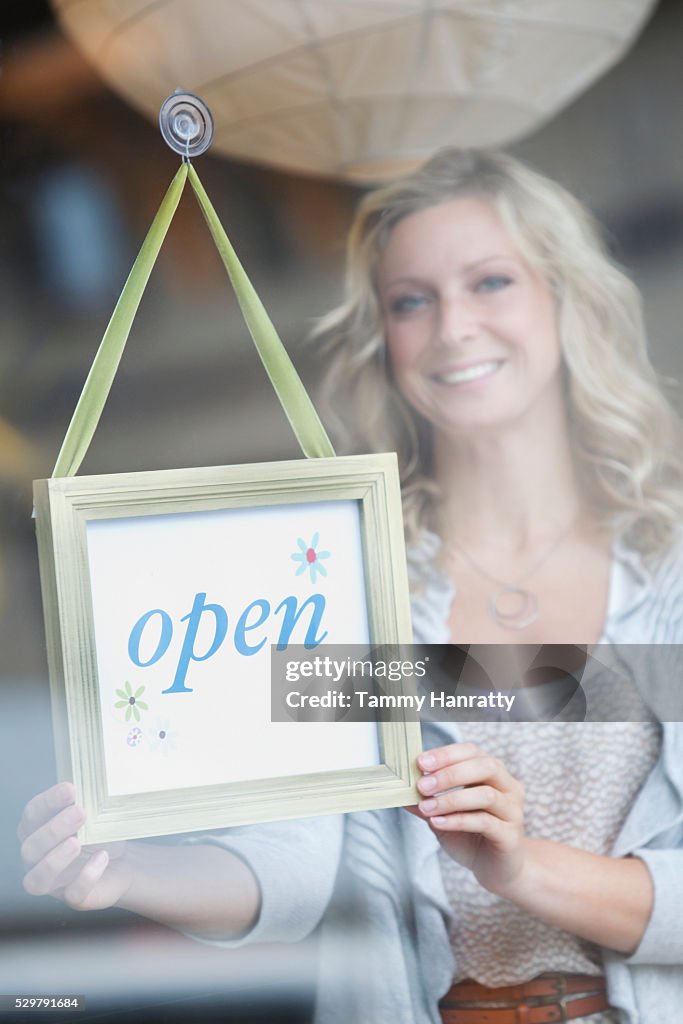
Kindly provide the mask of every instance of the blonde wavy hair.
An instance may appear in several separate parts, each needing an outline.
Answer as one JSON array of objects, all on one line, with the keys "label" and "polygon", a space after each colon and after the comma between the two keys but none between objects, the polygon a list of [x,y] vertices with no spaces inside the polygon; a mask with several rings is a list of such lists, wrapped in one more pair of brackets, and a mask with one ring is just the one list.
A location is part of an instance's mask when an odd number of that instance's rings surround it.
[{"label": "blonde wavy hair", "polygon": [[503,153],[445,149],[408,177],[367,194],[361,202],[348,238],[345,298],[341,305],[320,321],[313,338],[322,343],[326,367],[321,403],[344,451],[397,451],[400,465],[407,542],[414,545],[425,528],[437,530],[438,489],[432,475],[431,427],[411,408],[392,383],[375,280],[378,260],[396,223],[412,213],[457,197],[479,197],[492,204],[526,262],[544,276],[554,291],[565,370],[565,392],[574,456],[587,505],[598,522],[645,556],[662,555],[673,542],[683,511],[683,434],[680,421],[663,392],[648,357],[639,291],[608,255],[595,222],[585,208],[561,186]]}]

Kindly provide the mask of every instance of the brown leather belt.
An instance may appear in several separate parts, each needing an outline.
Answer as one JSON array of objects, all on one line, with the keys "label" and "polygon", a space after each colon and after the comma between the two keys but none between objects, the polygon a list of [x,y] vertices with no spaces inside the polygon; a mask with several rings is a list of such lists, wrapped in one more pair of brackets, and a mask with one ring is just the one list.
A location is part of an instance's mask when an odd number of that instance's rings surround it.
[{"label": "brown leather belt", "polygon": [[598,975],[547,973],[523,984],[490,988],[468,979],[454,985],[439,1003],[442,1024],[552,1024],[588,1016],[609,1009],[603,977]]}]

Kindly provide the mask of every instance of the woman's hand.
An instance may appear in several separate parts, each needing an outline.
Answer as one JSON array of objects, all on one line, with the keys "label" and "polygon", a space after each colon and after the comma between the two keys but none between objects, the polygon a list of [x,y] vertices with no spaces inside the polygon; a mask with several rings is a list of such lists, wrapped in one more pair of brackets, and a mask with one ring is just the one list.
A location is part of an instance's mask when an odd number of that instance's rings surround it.
[{"label": "woman's hand", "polygon": [[77,910],[103,909],[114,906],[126,892],[131,882],[131,870],[125,856],[127,843],[123,842],[91,847],[86,850],[75,835],[85,820],[85,811],[75,804],[75,789],[71,783],[61,783],[36,796],[25,807],[17,832],[21,843],[21,854],[26,871],[23,882],[25,890],[32,895],[51,895]]},{"label": "woman's hand", "polygon": [[416,785],[423,797],[419,805],[408,810],[426,819],[443,847],[455,860],[471,869],[482,886],[511,901],[547,923],[625,955],[633,954],[642,938],[654,904],[654,887],[647,867],[636,855],[619,858],[591,853],[555,841],[524,837],[524,793],[522,785],[509,774],[503,763],[470,743],[456,743],[427,751],[418,757],[418,765],[425,773]]},{"label": "woman's hand", "polygon": [[419,814],[426,819],[443,847],[456,860],[470,869],[483,887],[504,896],[522,874],[526,859],[524,828],[524,790],[522,784],[511,776],[501,761],[487,754],[473,743],[456,743],[429,750],[418,757],[418,765],[425,773],[416,785],[423,797],[418,807]]},{"label": "woman's hand", "polygon": [[75,789],[71,783],[61,783],[35,797],[26,805],[18,829],[22,857],[26,870],[23,886],[32,895],[51,895],[77,910],[100,910],[116,905],[176,929],[211,938],[230,938],[248,931],[258,918],[261,896],[258,881],[246,862],[227,849],[201,844],[167,846],[138,840],[112,843],[84,848],[76,836],[86,817],[85,810],[75,804]]}]

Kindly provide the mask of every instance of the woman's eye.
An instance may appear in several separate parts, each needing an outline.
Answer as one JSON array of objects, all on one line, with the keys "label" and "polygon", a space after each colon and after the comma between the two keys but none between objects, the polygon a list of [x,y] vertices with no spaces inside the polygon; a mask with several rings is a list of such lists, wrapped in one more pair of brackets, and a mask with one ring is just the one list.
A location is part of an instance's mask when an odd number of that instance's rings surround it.
[{"label": "woman's eye", "polygon": [[424,296],[416,295],[404,295],[391,300],[389,304],[389,309],[392,314],[398,316],[410,314],[421,308],[427,301]]},{"label": "woman's eye", "polygon": [[501,290],[512,283],[512,278],[507,275],[501,274],[492,274],[486,276],[477,283],[475,287],[475,291],[480,292],[492,292]]}]

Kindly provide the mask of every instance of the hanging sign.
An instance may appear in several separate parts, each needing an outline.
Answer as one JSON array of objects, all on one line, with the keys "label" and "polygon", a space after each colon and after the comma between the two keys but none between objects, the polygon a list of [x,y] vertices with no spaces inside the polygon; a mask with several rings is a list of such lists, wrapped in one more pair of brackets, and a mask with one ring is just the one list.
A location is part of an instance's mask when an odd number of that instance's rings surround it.
[{"label": "hanging sign", "polygon": [[[162,108],[167,138],[185,156],[144,242],[101,343],[69,427],[51,479],[35,482],[34,493],[59,777],[73,780],[88,817],[80,835],[83,842],[106,841],[417,802],[415,758],[420,749],[419,724],[397,714],[388,721],[284,721],[271,719],[271,653],[294,648],[314,652],[328,645],[402,645],[410,642],[410,616],[397,466],[395,454],[337,458],[301,381],[236,256],[189,158],[211,124],[202,101],[185,94],[170,96]],[[75,476],[100,418],[142,294],[186,181],[190,181],[230,277],[261,359],[307,459],[290,462],[84,477]]]}]

